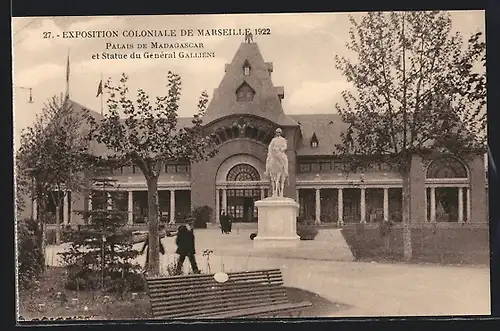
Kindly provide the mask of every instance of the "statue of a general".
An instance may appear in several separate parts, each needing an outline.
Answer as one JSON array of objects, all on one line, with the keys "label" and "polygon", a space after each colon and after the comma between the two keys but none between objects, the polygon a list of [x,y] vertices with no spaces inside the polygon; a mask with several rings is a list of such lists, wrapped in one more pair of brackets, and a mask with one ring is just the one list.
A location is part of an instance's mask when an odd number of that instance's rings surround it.
[{"label": "statue of a general", "polygon": [[282,131],[279,127],[275,132],[275,137],[271,141],[268,147],[268,154],[266,162],[266,170],[265,174],[270,177],[272,188],[272,197],[283,197],[283,193],[285,181],[288,179],[288,159],[286,154],[287,146],[287,141],[282,135]]}]

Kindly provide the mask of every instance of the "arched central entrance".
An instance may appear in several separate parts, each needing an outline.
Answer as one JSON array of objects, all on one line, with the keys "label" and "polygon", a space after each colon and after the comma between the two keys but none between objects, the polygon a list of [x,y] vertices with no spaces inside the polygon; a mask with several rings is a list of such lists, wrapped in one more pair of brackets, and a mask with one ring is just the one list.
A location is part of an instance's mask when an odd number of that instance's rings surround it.
[{"label": "arched central entrance", "polygon": [[257,170],[250,164],[241,163],[235,166],[228,172],[226,180],[228,183],[229,188],[227,190],[227,213],[232,216],[235,222],[253,222],[257,221],[257,210],[254,203],[261,198],[261,193],[259,188],[247,187],[239,187],[231,188],[231,186],[236,186],[240,183],[232,183],[235,182],[256,182],[260,181],[260,176]]},{"label": "arched central entrance", "polygon": [[235,155],[221,164],[217,176],[216,192],[217,198],[218,216],[222,210],[232,217],[233,222],[257,222],[257,209],[255,206],[255,201],[265,198],[268,184],[263,178],[264,167],[260,160],[250,155]]}]

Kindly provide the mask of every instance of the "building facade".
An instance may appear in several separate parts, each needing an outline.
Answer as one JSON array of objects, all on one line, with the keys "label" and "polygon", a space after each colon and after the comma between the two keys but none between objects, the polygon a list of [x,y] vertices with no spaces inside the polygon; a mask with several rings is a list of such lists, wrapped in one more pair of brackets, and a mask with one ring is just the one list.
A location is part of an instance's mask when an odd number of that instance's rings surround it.
[{"label": "building facade", "polygon": [[[321,114],[287,115],[283,108],[284,88],[272,83],[273,63],[265,61],[256,43],[241,43],[231,63],[225,65],[225,74],[219,86],[215,89],[204,118],[206,133],[216,133],[219,153],[207,161],[189,164],[165,164],[159,178],[159,200],[161,217],[167,221],[182,221],[195,207],[210,206],[214,212],[212,222],[218,222],[222,209],[233,216],[235,222],[257,222],[257,212],[254,202],[268,196],[269,182],[264,176],[267,147],[277,127],[281,127],[288,143],[289,179],[283,195],[298,200],[300,218],[334,226],[362,222],[370,223],[385,220],[401,221],[402,199],[402,180],[401,175],[383,164],[375,162],[361,173],[347,172],[344,163],[333,155],[335,144],[340,143],[340,135],[347,127],[338,114]],[[411,171],[411,222],[424,222],[487,223],[487,185],[483,157],[465,161],[450,155],[433,155],[427,158],[413,156]],[[128,212],[130,224],[144,224],[147,219],[147,189],[145,179],[138,168],[131,166],[116,169],[108,175],[116,180],[115,193],[123,197],[116,207]],[[73,194],[65,199],[61,220],[67,223],[83,222],[73,211],[95,207],[92,197],[84,197]],[[179,125],[189,125],[191,118],[179,118]]]}]

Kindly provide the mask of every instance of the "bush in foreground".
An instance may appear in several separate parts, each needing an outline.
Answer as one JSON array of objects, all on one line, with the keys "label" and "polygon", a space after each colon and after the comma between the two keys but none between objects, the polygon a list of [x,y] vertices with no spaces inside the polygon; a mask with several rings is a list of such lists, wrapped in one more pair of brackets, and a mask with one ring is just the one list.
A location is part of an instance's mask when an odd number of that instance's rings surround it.
[{"label": "bush in foreground", "polygon": [[44,259],[41,249],[42,232],[40,226],[36,220],[30,219],[25,219],[17,222],[17,232],[18,236],[17,241],[17,256],[18,278],[20,289],[28,289],[32,287],[42,274]]}]

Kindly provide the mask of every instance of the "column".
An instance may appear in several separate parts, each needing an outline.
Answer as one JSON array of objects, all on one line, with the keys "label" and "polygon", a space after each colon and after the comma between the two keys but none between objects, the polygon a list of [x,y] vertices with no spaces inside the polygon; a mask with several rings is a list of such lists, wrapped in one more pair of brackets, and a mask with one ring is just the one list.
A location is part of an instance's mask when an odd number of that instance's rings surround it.
[{"label": "column", "polygon": [[37,220],[37,200],[36,198],[32,200],[32,218],[33,220]]},{"label": "column", "polygon": [[472,222],[471,217],[471,211],[470,188],[467,188],[466,191],[466,213],[467,217],[466,220],[468,223]]},{"label": "column", "polygon": [[227,189],[223,188],[225,189],[222,189],[222,207],[226,214],[228,215],[227,204]]},{"label": "column", "polygon": [[260,188],[260,198],[261,200],[265,199],[265,190],[264,188]]},{"label": "column", "polygon": [[458,190],[458,223],[463,223],[464,221],[464,215],[463,196],[463,187],[459,187]]},{"label": "column", "polygon": [[296,191],[296,202],[299,203],[301,202],[299,202],[300,200],[300,194],[299,190],[301,190],[297,188]]},{"label": "column", "polygon": [[128,191],[128,224],[131,225],[133,224],[133,191]]},{"label": "column", "polygon": [[389,219],[389,201],[388,192],[388,188],[384,188],[383,190],[384,194],[383,199],[383,215],[384,221],[388,221]]},{"label": "column", "polygon": [[92,190],[89,194],[88,203],[88,211],[91,211],[92,209]]},{"label": "column", "polygon": [[315,209],[315,222],[319,224],[320,222],[321,224],[321,217],[320,219],[321,213],[321,199],[320,190],[318,187],[315,192],[315,204],[316,202]]},{"label": "column", "polygon": [[170,211],[169,216],[170,214],[170,223],[173,224],[175,223],[175,190],[171,189],[173,190],[170,190]]},{"label": "column", "polygon": [[365,188],[361,188],[360,191],[360,199],[361,219],[361,223],[366,223],[366,208],[365,193],[366,189]]},{"label": "column", "polygon": [[339,226],[343,226],[344,222],[343,221],[343,190],[344,189],[340,188],[338,190],[338,224]]},{"label": "column", "polygon": [[217,187],[215,191],[216,195],[216,204],[215,208],[216,212],[216,224],[220,224],[220,213],[221,215],[220,206],[220,193],[218,188]]},{"label": "column", "polygon": [[431,222],[436,222],[436,208],[435,191],[435,187],[431,187],[430,190],[430,214]]},{"label": "column", "polygon": [[63,192],[64,196],[63,201],[63,224],[68,224],[69,217],[69,213],[68,206],[69,208],[68,196],[68,192]]}]

